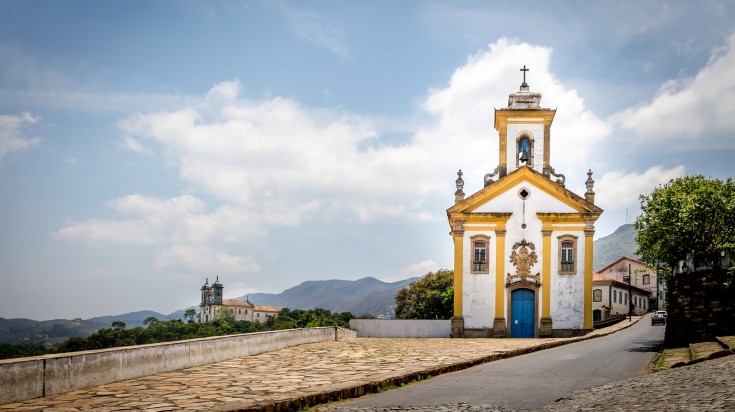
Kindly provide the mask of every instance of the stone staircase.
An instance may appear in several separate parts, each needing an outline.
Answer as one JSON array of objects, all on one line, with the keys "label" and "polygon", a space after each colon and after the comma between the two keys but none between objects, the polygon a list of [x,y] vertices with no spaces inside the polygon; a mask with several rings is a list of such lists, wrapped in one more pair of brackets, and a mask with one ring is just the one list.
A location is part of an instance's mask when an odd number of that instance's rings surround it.
[{"label": "stone staircase", "polygon": [[725,336],[723,337],[717,337],[715,341],[692,343],[688,347],[664,349],[654,361],[654,371],[658,371],[692,364],[733,354],[735,350],[735,336]]}]

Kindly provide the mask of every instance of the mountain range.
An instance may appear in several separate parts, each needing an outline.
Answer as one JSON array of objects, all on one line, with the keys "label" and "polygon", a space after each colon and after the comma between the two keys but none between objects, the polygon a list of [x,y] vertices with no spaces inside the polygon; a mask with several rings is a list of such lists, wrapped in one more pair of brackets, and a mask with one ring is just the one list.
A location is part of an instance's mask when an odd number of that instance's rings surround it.
[{"label": "mountain range", "polygon": [[[389,283],[370,277],[366,277],[355,281],[341,280],[306,281],[277,294],[255,293],[242,296],[235,299],[247,299],[256,304],[273,306],[292,309],[313,309],[318,307],[336,312],[351,312],[356,315],[366,314],[377,315],[391,315],[395,296],[398,291],[419,278],[416,277]],[[169,314],[164,314],[147,310],[115,315],[101,316],[88,319],[38,321],[27,319],[8,319],[0,318],[0,342],[31,343],[47,340],[57,340],[74,336],[87,336],[100,328],[109,327],[113,321],[121,321],[126,323],[128,327],[142,326],[145,319],[152,316],[160,320],[182,319],[185,308]],[[593,266],[596,271],[623,256],[636,257],[635,230],[631,224],[621,225],[613,234],[595,240]]]}]

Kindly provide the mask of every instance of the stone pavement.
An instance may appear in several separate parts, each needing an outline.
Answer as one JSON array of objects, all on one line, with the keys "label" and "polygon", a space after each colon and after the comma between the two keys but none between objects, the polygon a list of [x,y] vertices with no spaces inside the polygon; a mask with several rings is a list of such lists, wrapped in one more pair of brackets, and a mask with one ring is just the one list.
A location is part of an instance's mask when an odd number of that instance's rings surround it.
[{"label": "stone pavement", "polygon": [[518,355],[608,334],[636,323],[624,321],[607,328],[598,330],[580,338],[520,339],[397,339],[357,338],[302,345],[281,350],[173,372],[163,373],[71,392],[65,394],[0,405],[0,410],[35,411],[125,411],[133,410],[156,411],[193,410],[292,410],[370,393],[440,374],[469,367],[477,364]]}]

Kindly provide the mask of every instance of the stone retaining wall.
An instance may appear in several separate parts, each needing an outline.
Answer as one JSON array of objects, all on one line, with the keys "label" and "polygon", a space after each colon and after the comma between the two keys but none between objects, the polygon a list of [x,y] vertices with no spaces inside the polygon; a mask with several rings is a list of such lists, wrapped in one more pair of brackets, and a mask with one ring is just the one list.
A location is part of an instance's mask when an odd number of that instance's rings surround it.
[{"label": "stone retaining wall", "polygon": [[676,274],[669,282],[667,301],[667,308],[668,314],[665,338],[665,346],[669,348],[684,347],[692,343],[714,340],[715,336],[724,336],[735,335],[735,294],[732,287],[727,287],[723,284],[727,278],[724,271],[700,270],[693,273],[686,273]]},{"label": "stone retaining wall", "polygon": [[409,338],[449,338],[451,334],[451,320],[390,320],[368,319],[352,319],[350,322],[350,328],[357,331],[357,337]]},{"label": "stone retaining wall", "polygon": [[322,327],[233,335],[109,349],[68,353],[16,359],[0,360],[0,404],[53,395],[84,388],[165,372],[273,351],[296,345],[335,340],[346,337],[356,337],[356,331],[333,327]]}]

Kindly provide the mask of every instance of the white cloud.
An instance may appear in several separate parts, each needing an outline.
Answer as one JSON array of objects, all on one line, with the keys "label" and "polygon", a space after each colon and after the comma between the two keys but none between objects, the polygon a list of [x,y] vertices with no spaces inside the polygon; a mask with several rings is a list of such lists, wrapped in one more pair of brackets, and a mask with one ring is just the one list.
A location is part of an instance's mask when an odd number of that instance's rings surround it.
[{"label": "white cloud", "polygon": [[622,210],[628,208],[635,208],[639,206],[639,195],[644,194],[649,194],[657,186],[665,183],[674,178],[683,176],[685,172],[684,166],[681,165],[670,169],[665,169],[660,166],[654,166],[642,173],[618,171],[613,171],[605,173],[595,187],[600,188],[595,200],[597,205],[610,212]]},{"label": "white cloud", "polygon": [[349,49],[342,39],[343,37],[339,28],[331,24],[324,23],[319,15],[312,11],[299,9],[289,6],[284,3],[279,3],[279,7],[284,16],[288,19],[289,25],[289,30],[294,34],[316,45],[327,49],[341,57],[345,58],[349,57],[350,53]]},{"label": "white cloud", "polygon": [[670,81],[663,85],[658,94],[650,103],[623,111],[611,117],[611,121],[623,129],[634,131],[640,138],[641,145],[666,141],[666,146],[679,150],[723,148],[731,149],[735,147],[735,136],[731,133],[735,128],[735,33],[729,39],[727,45],[713,52],[709,61],[694,77]]},{"label": "white cloud", "polygon": [[151,245],[155,242],[155,238],[149,227],[142,221],[113,221],[105,220],[91,219],[86,221],[77,223],[70,223],[52,234],[54,238],[60,240],[72,241],[79,239],[94,245],[129,244]]},{"label": "white cloud", "polygon": [[0,164],[7,154],[12,152],[26,150],[32,148],[40,143],[40,138],[34,137],[30,138],[21,136],[23,128],[36,123],[40,121],[40,117],[35,116],[28,112],[24,112],[17,115],[0,115]]},{"label": "white cloud", "polygon": [[153,198],[135,194],[108,202],[108,206],[131,218],[121,221],[92,219],[81,222],[70,222],[52,235],[57,239],[70,241],[81,240],[100,245],[105,244],[119,244],[142,245],[178,243],[200,245],[212,243],[224,244],[247,240],[251,237],[262,235],[265,231],[262,222],[255,221],[248,212],[229,205],[224,205],[213,212],[208,212],[205,203],[198,198],[188,195],[165,199]]},{"label": "white cloud", "polygon": [[155,267],[182,271],[200,273],[213,273],[236,274],[256,272],[260,269],[256,261],[252,257],[231,255],[220,251],[213,250],[208,247],[177,244],[160,253],[155,262]]},{"label": "white cloud", "polygon": [[[293,100],[279,97],[257,101],[242,98],[240,81],[216,83],[208,93],[178,109],[132,115],[118,123],[126,136],[120,147],[142,153],[160,149],[194,193],[202,193],[220,205],[211,212],[203,200],[190,194],[164,200],[132,194],[108,203],[127,219],[120,221],[91,220],[68,224],[53,235],[58,239],[116,243],[157,244],[163,250],[156,259],[158,268],[198,268],[211,272],[215,264],[228,270],[257,271],[257,263],[249,257],[215,251],[229,250],[232,245],[261,238],[274,226],[295,226],[307,221],[367,222],[405,219],[436,220],[444,213],[431,205],[439,198],[453,199],[456,168],[464,169],[468,194],[482,187],[482,177],[498,164],[497,133],[493,128],[493,106],[502,107],[521,82],[520,66],[531,66],[530,87],[545,93],[541,105],[560,108],[552,132],[554,147],[572,155],[551,157],[556,170],[571,176],[567,168],[578,168],[581,175],[586,169],[578,164],[609,132],[608,126],[587,110],[577,92],[567,89],[549,73],[550,49],[502,39],[473,56],[453,74],[446,87],[429,92],[422,106],[437,122],[420,128],[400,145],[377,139],[380,133],[374,120],[341,111],[308,109]],[[406,268],[402,275],[421,275],[439,266],[429,259]]]},{"label": "white cloud", "polygon": [[153,155],[152,149],[148,147],[144,147],[138,140],[131,137],[125,137],[117,144],[121,149],[126,150],[137,153],[145,154],[149,155]]}]

